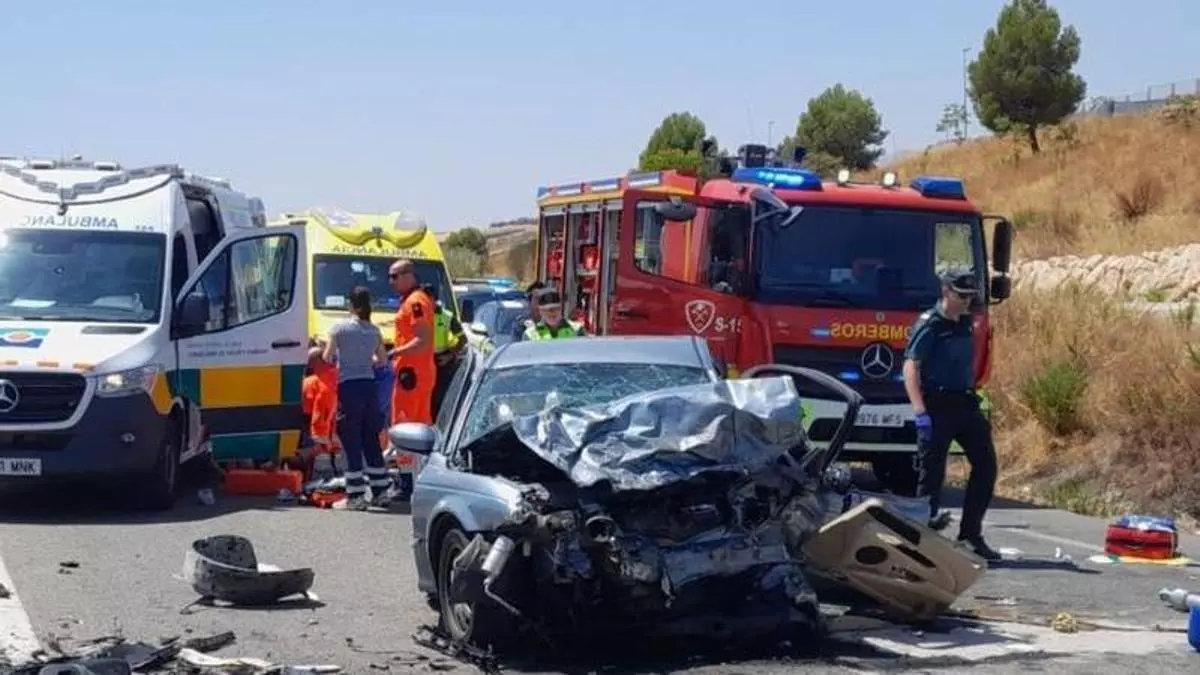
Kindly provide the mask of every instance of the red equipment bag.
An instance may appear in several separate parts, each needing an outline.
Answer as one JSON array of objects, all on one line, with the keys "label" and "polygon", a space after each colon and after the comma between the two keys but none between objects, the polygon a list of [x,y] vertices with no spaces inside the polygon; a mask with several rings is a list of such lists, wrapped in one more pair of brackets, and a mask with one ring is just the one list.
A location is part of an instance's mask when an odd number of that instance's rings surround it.
[{"label": "red equipment bag", "polygon": [[1116,525],[1108,525],[1105,544],[1105,554],[1151,559],[1170,559],[1176,557],[1177,541],[1177,534],[1173,532],[1129,528]]}]

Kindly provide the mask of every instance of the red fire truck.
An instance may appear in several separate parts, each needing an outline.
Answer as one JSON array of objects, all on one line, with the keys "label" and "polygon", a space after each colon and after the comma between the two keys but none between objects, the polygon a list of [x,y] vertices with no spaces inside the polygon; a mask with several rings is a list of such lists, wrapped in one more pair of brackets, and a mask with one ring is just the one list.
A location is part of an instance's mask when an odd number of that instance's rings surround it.
[{"label": "red fire truck", "polygon": [[[754,162],[731,169],[728,176],[704,181],[669,170],[539,188],[538,279],[560,288],[569,312],[598,334],[701,334],[732,374],[766,362],[813,367],[838,377],[866,398],[842,458],[872,462],[879,478],[896,491],[911,492],[916,482],[910,457],[915,448],[915,430],[901,375],[902,353],[912,323],[939,299],[938,271],[950,266],[974,269],[986,291],[974,309],[977,344],[976,379],[981,383],[987,378],[992,331],[987,308],[1010,295],[1008,269],[1013,228],[1002,218],[983,215],[966,197],[961,180],[921,176],[902,187],[890,172],[877,184],[852,183],[846,170],[827,183],[807,169]],[[817,444],[830,441],[844,406],[799,382],[809,436]],[[984,224],[993,220],[990,271]]]}]

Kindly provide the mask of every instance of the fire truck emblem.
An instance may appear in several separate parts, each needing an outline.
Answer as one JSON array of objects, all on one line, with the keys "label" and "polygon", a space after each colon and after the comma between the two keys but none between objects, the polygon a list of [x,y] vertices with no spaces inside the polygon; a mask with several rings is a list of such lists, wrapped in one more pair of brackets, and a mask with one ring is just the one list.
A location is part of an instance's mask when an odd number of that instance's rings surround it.
[{"label": "fire truck emblem", "polygon": [[716,308],[713,302],[707,300],[697,299],[688,302],[685,306],[685,313],[687,322],[690,328],[697,334],[702,333],[711,325],[715,317],[716,312]]}]

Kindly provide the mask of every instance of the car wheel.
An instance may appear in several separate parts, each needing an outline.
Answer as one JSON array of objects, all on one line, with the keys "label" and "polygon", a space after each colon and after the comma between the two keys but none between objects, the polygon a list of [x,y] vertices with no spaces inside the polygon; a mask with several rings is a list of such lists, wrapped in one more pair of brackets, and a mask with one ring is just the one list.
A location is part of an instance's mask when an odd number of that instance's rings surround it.
[{"label": "car wheel", "polygon": [[168,510],[175,504],[177,480],[179,471],[182,439],[179,424],[172,422],[164,434],[154,469],[142,481],[137,494],[142,507],[152,510]]},{"label": "car wheel", "polygon": [[483,596],[482,591],[473,594],[475,599],[455,598],[452,591],[455,574],[454,562],[470,542],[462,529],[455,527],[445,533],[441,541],[436,570],[438,609],[441,628],[454,640],[468,643],[485,648],[498,644],[504,635],[505,618],[494,605],[480,600]]},{"label": "car wheel", "polygon": [[874,457],[872,463],[873,476],[887,489],[898,496],[911,497],[916,495],[918,475],[914,465],[914,456],[906,453],[897,453]]}]

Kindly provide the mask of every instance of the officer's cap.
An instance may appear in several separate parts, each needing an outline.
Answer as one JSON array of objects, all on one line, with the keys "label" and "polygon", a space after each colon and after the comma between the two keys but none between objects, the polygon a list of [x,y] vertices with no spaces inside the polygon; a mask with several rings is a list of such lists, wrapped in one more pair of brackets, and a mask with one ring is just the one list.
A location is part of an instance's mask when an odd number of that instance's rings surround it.
[{"label": "officer's cap", "polygon": [[953,292],[964,295],[969,294],[977,294],[980,290],[977,276],[972,271],[962,268],[952,268],[947,270],[940,275],[940,280],[943,286],[950,288]]},{"label": "officer's cap", "polygon": [[556,290],[543,290],[542,292],[538,293],[536,301],[538,307],[561,306],[562,302],[561,296]]}]

